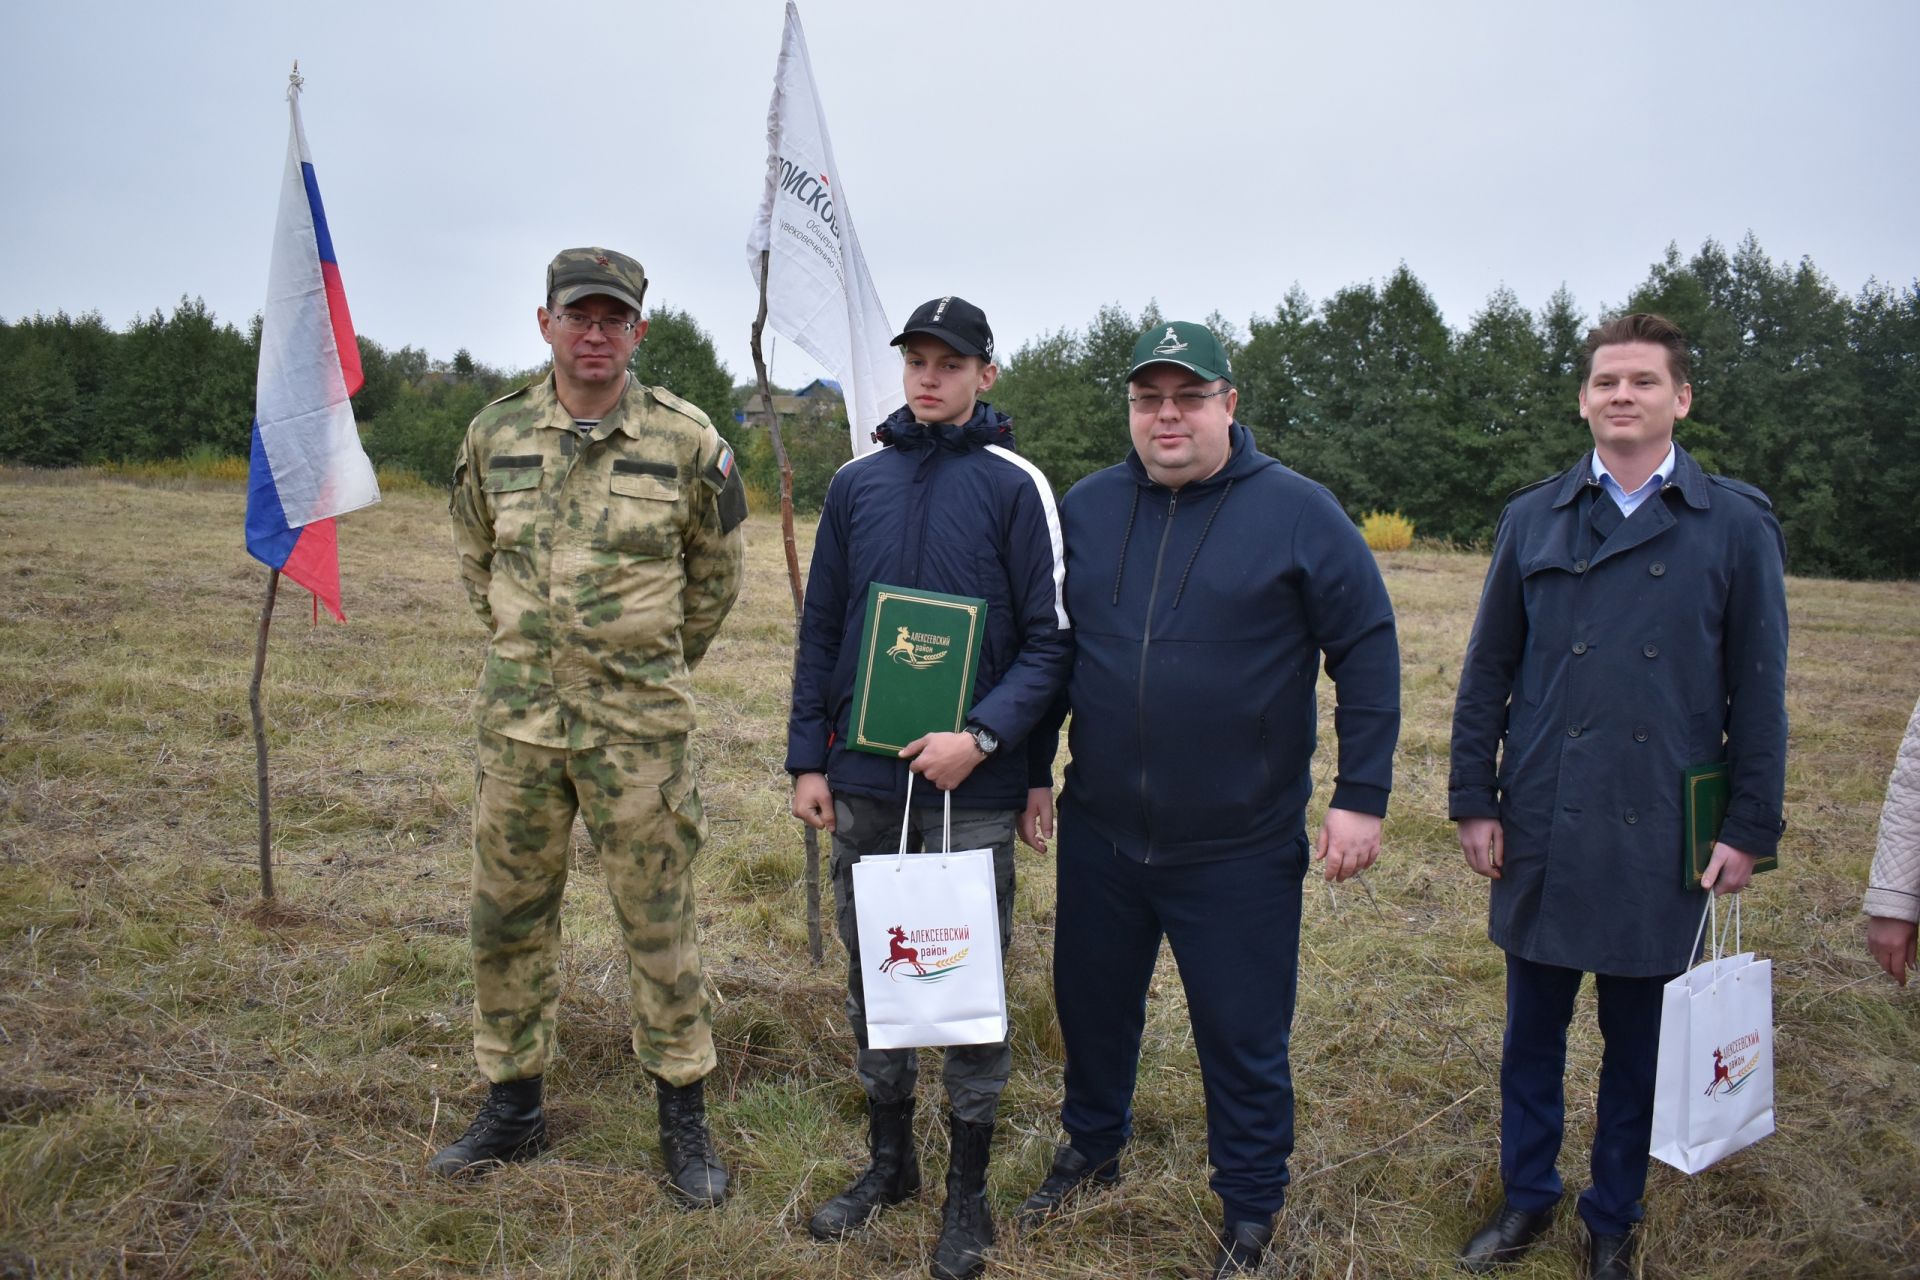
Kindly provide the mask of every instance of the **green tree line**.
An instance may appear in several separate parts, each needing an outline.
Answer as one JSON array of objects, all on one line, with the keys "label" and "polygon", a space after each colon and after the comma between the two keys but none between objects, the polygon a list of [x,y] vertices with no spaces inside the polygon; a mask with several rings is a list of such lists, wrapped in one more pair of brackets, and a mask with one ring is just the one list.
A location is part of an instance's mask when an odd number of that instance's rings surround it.
[{"label": "green tree line", "polygon": [[[1427,289],[1403,263],[1382,283],[1349,286],[1317,305],[1297,289],[1242,331],[1215,315],[1207,320],[1227,338],[1240,392],[1238,415],[1264,450],[1332,489],[1355,517],[1372,510],[1400,511],[1422,536],[1473,544],[1486,540],[1509,493],[1577,462],[1591,439],[1577,411],[1578,365],[1589,320],[1563,287],[1536,313],[1501,287],[1458,333],[1449,330]],[[1766,489],[1783,524],[1793,572],[1819,575],[1910,578],[1920,574],[1920,540],[1910,508],[1920,484],[1920,282],[1897,288],[1872,282],[1849,298],[1807,262],[1775,263],[1749,235],[1731,255],[1711,240],[1689,259],[1672,246],[1617,310],[1657,310],[1680,325],[1692,343],[1693,411],[1675,435],[1707,467]],[[1020,446],[1061,489],[1121,456],[1127,444],[1124,374],[1135,336],[1164,319],[1151,303],[1139,317],[1106,307],[1082,330],[1061,330],[1024,344],[1009,361],[993,400],[1013,416]]]},{"label": "green tree line", "polygon": [[[257,314],[244,332],[215,318],[200,298],[182,298],[169,316],[157,310],[116,333],[96,313],[39,315],[0,325],[0,460],[40,467],[165,460],[190,456],[245,457],[250,451],[260,324]],[[464,348],[442,361],[411,345],[390,350],[363,334],[357,340],[365,382],[352,401],[367,452],[377,467],[402,469],[439,482],[447,479],[466,424],[486,403],[542,375],[543,369],[507,371],[474,360]],[[732,421],[733,388],[708,336],[687,313],[658,308],[649,314],[649,335],[633,359],[634,372],[645,381],[673,388],[723,424]]]},{"label": "green tree line", "polygon": [[[1401,511],[1424,536],[1474,544],[1487,538],[1508,493],[1575,462],[1589,439],[1575,409],[1580,345],[1592,322],[1563,288],[1535,312],[1502,286],[1459,332],[1448,328],[1425,285],[1403,264],[1383,282],[1352,285],[1317,303],[1297,288],[1243,328],[1217,315],[1206,318],[1230,343],[1240,392],[1239,415],[1265,450],[1335,491],[1355,516],[1373,510]],[[1774,262],[1750,235],[1731,254],[1711,240],[1689,258],[1672,246],[1618,309],[1656,309],[1676,321],[1693,341],[1693,411],[1678,437],[1705,465],[1767,489],[1782,520],[1795,572],[1857,577],[1920,577],[1920,545],[1908,507],[1920,483],[1920,282],[1842,293],[1809,262]],[[156,311],[115,332],[95,313],[0,320],[0,460],[46,467],[248,452],[259,321],[242,330],[218,321],[200,300],[183,298],[168,316]],[[1138,315],[1104,306],[1083,329],[1063,328],[1025,343],[1007,361],[992,400],[1013,416],[1020,445],[1061,490],[1124,454],[1127,443],[1124,375],[1134,338],[1164,318],[1152,302]],[[354,404],[373,461],[443,481],[467,420],[486,403],[541,372],[494,370],[461,351],[445,362],[409,345],[392,350],[359,339],[366,384]],[[735,442],[747,480],[764,495],[778,490],[768,433],[735,421],[751,390],[734,386],[706,331],[686,312],[655,308],[633,371],[699,405]],[[849,450],[845,419],[789,421],[784,430],[799,506],[814,509]]]}]

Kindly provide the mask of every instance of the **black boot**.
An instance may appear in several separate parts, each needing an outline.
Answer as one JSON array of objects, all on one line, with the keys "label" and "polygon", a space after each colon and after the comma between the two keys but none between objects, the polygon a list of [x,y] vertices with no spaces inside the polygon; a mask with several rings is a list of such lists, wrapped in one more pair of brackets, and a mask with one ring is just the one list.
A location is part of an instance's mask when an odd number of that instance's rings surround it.
[{"label": "black boot", "polygon": [[461,1137],[434,1154],[427,1167],[430,1172],[447,1177],[475,1176],[489,1172],[505,1162],[528,1159],[546,1148],[546,1131],[542,1101],[542,1077],[492,1084],[487,1097],[471,1125]]},{"label": "black boot", "polygon": [[674,1086],[656,1077],[661,1156],[668,1175],[670,1191],[688,1208],[716,1208],[727,1197],[729,1176],[715,1154],[706,1120],[703,1079],[684,1086]]},{"label": "black boot", "polygon": [[1274,1230],[1273,1219],[1226,1220],[1223,1225],[1220,1243],[1215,1260],[1215,1280],[1253,1274],[1260,1266],[1272,1241]]},{"label": "black boot", "polygon": [[942,1226],[929,1274],[936,1280],[971,1280],[985,1269],[985,1252],[994,1242],[994,1227],[985,1194],[989,1152],[994,1126],[992,1121],[977,1123],[965,1121],[949,1113],[950,1153]]},{"label": "black boot", "polygon": [[1115,1155],[1096,1166],[1068,1143],[1062,1143],[1058,1147],[1049,1173],[1037,1189],[1016,1210],[1016,1224],[1021,1231],[1034,1229],[1060,1210],[1067,1200],[1084,1192],[1112,1187],[1119,1181],[1119,1157]]},{"label": "black boot", "polygon": [[868,1223],[883,1207],[897,1205],[916,1194],[921,1186],[921,1174],[913,1143],[912,1125],[915,1103],[911,1097],[903,1101],[886,1103],[869,1102],[869,1139],[870,1163],[850,1187],[818,1209],[807,1226],[812,1236],[824,1242],[838,1239]]},{"label": "black boot", "polygon": [[1553,1208],[1538,1212],[1524,1211],[1503,1200],[1502,1205],[1465,1244],[1458,1258],[1464,1269],[1473,1274],[1487,1274],[1522,1257],[1551,1224],[1554,1216]]}]

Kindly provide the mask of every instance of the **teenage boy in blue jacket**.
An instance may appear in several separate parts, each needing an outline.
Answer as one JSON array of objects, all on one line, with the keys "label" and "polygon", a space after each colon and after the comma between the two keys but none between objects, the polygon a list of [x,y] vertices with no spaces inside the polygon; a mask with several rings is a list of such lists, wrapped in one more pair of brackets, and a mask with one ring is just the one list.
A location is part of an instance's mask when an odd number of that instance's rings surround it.
[{"label": "teenage boy in blue jacket", "polygon": [[[847,1011],[858,1048],[856,1068],[868,1100],[870,1163],[850,1187],[813,1214],[808,1229],[819,1240],[838,1239],[919,1190],[920,1174],[911,1133],[919,1050],[877,1050],[867,1047],[862,962],[855,925],[852,866],[864,856],[896,851],[910,770],[918,775],[909,827],[916,847],[941,840],[943,790],[952,794],[954,848],[993,850],[1001,938],[1011,930],[1016,820],[1029,804],[1026,737],[1060,690],[1071,658],[1061,533],[1051,488],[1039,470],[1014,452],[1010,419],[979,399],[997,380],[991,330],[980,308],[951,295],[922,304],[893,344],[902,349],[906,403],[874,433],[885,447],[847,463],[834,477],[823,506],[806,593],[793,686],[786,767],[794,779],[792,813],[810,826],[832,833],[837,926],[849,957]],[[963,732],[929,734],[906,747],[901,760],[847,749],[852,692],[869,582],[987,599],[985,632],[971,707]],[[996,1106],[1010,1067],[1010,1049],[1003,1043],[946,1048],[944,1069],[951,1146],[943,1224],[930,1273],[941,1280],[978,1276],[994,1234],[984,1187]]]},{"label": "teenage boy in blue jacket", "polygon": [[[1316,731],[1315,681],[1322,659],[1336,686],[1339,766],[1317,849],[1329,881],[1345,879],[1376,860],[1400,719],[1398,653],[1392,608],[1371,551],[1331,493],[1260,452],[1233,415],[1238,401],[1226,350],[1204,325],[1176,321],[1141,335],[1128,377],[1132,450],[1123,462],[1081,480],[1061,503],[1077,651],[1068,687],[1071,753],[1060,814],[1054,978],[1066,1060],[1062,1144],[1047,1179],[1020,1209],[1022,1224],[1038,1224],[1076,1190],[1113,1183],[1128,1136],[1148,986],[1163,936],[1171,943],[1186,992],[1205,1093],[1212,1186],[1225,1208],[1215,1272],[1222,1277],[1256,1269],[1271,1242],[1293,1144],[1293,1094],[1287,1053],[1295,996],[1303,876],[1309,860],[1305,817]],[[1041,835],[1053,826],[1049,793],[1039,790],[1021,828]],[[1036,734],[1035,782],[1044,781],[1055,734]]]}]

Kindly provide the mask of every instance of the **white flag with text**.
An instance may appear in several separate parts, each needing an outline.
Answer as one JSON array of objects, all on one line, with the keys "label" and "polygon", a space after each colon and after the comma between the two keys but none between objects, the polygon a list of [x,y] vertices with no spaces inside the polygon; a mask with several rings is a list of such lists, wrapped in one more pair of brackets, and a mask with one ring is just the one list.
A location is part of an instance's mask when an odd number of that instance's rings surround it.
[{"label": "white flag with text", "polygon": [[765,193],[747,244],[750,272],[758,284],[762,251],[768,253],[767,312],[770,326],[800,346],[840,381],[846,400],[854,456],[876,449],[870,437],[874,428],[904,402],[899,359],[890,348],[892,331],[868,274],[834,160],[797,10],[789,0],[768,121],[769,158]]}]

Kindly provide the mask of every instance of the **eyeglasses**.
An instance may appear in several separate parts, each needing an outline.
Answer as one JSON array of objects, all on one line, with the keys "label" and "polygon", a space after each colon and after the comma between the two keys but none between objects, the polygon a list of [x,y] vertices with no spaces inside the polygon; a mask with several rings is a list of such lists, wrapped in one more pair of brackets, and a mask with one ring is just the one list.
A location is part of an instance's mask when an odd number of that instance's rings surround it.
[{"label": "eyeglasses", "polygon": [[1134,411],[1149,414],[1158,413],[1170,399],[1182,413],[1200,410],[1208,399],[1227,394],[1232,388],[1222,388],[1214,391],[1182,390],[1169,396],[1161,393],[1130,394],[1127,398]]},{"label": "eyeglasses", "polygon": [[564,331],[575,334],[582,334],[596,327],[609,336],[624,336],[632,333],[637,326],[635,320],[609,317],[598,319],[574,311],[564,311],[551,314],[552,318]]}]

